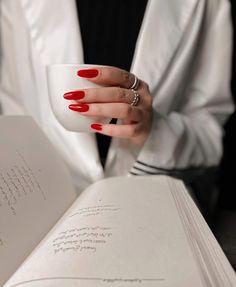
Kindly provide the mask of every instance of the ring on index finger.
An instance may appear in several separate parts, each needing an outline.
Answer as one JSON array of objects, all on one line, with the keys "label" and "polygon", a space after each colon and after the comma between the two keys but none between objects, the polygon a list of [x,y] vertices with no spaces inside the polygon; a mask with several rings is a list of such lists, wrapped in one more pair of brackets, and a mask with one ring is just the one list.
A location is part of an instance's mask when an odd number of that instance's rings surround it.
[{"label": "ring on index finger", "polygon": [[139,78],[134,75],[134,81],[132,85],[129,89],[133,90],[137,90],[139,86],[140,80],[138,79]]}]

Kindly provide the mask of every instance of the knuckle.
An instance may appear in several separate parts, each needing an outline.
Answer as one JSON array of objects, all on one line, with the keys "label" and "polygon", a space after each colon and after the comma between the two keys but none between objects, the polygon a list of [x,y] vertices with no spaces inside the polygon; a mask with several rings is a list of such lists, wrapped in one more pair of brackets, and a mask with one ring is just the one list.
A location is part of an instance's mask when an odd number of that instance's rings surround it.
[{"label": "knuckle", "polygon": [[143,88],[148,91],[149,91],[149,86],[146,82],[142,82],[143,84]]},{"label": "knuckle", "polygon": [[122,73],[123,84],[126,86],[127,84],[132,83],[132,75],[127,71],[123,70]]},{"label": "knuckle", "polygon": [[146,100],[147,102],[147,106],[150,107],[152,106],[153,100],[152,96],[150,95],[149,95]]},{"label": "knuckle", "polygon": [[150,92],[149,85],[145,82],[142,81],[140,87],[140,89],[139,89],[142,94],[143,92],[144,96],[146,94],[150,94]]},{"label": "knuckle", "polygon": [[118,101],[122,102],[126,102],[126,93],[124,89],[120,88],[118,90]]},{"label": "knuckle", "polygon": [[122,77],[125,82],[129,80],[130,76],[129,72],[128,72],[124,70],[122,72]]},{"label": "knuckle", "polygon": [[137,126],[135,125],[134,125],[130,127],[129,131],[129,135],[130,137],[134,137],[137,136],[138,132]]},{"label": "knuckle", "polygon": [[124,113],[125,116],[128,117],[132,114],[133,109],[131,105],[126,105],[126,107]]}]

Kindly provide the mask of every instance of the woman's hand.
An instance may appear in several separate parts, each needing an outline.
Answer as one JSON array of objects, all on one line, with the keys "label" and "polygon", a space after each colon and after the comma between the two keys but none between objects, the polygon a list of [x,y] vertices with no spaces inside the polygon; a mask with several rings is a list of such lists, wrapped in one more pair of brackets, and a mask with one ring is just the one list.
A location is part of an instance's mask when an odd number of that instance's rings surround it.
[{"label": "woman's hand", "polygon": [[116,118],[120,120],[122,124],[107,124],[95,123],[91,125],[91,128],[102,134],[114,137],[126,138],[138,145],[142,145],[148,137],[151,128],[152,118],[152,97],[149,91],[148,85],[145,82],[138,80],[138,86],[133,89],[130,89],[137,79],[133,74],[121,69],[113,67],[100,67],[93,69],[79,70],[77,74],[101,86],[102,87],[69,92],[64,95],[64,99],[76,101],[78,103],[69,105],[70,109],[76,112],[79,112],[85,116],[94,116],[104,118]]}]

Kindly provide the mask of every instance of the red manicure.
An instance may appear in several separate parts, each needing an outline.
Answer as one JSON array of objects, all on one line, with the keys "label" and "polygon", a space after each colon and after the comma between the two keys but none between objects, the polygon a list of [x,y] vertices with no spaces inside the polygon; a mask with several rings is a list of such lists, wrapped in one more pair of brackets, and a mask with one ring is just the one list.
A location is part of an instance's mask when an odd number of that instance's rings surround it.
[{"label": "red manicure", "polygon": [[91,128],[99,131],[102,131],[102,126],[103,125],[99,124],[93,123],[95,124],[91,124]]},{"label": "red manicure", "polygon": [[84,98],[85,94],[85,92],[83,91],[73,91],[71,92],[65,93],[63,97],[68,100],[79,100]]},{"label": "red manicure", "polygon": [[89,105],[83,104],[72,104],[68,106],[68,108],[74,111],[81,112],[87,112],[89,109]]},{"label": "red manicure", "polygon": [[86,78],[93,78],[97,76],[98,74],[98,70],[96,69],[87,69],[83,70],[79,70],[77,73],[78,76]]}]

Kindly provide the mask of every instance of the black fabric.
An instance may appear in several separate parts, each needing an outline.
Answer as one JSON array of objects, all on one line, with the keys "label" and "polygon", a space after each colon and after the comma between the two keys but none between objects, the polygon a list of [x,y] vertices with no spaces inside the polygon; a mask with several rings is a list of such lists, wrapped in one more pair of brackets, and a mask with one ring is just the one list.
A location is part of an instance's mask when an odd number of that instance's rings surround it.
[{"label": "black fabric", "polygon": [[[96,0],[77,0],[77,5],[78,15],[81,31],[84,53],[84,62],[90,64],[97,64],[115,66],[129,71],[131,65],[136,42],[142,21],[146,6],[147,0],[104,0],[100,1]],[[101,162],[104,166],[110,142],[110,137],[96,133]],[[114,118],[112,122],[116,122]]]},{"label": "black fabric", "polygon": [[236,184],[236,147],[236,110],[236,1],[231,0],[231,8],[233,28],[233,55],[232,68],[231,87],[234,103],[234,111],[226,123],[224,127],[224,131],[225,131],[223,139],[223,146],[224,150],[220,168],[219,186],[220,186],[219,208],[231,209],[236,211],[236,202],[235,198]]}]

